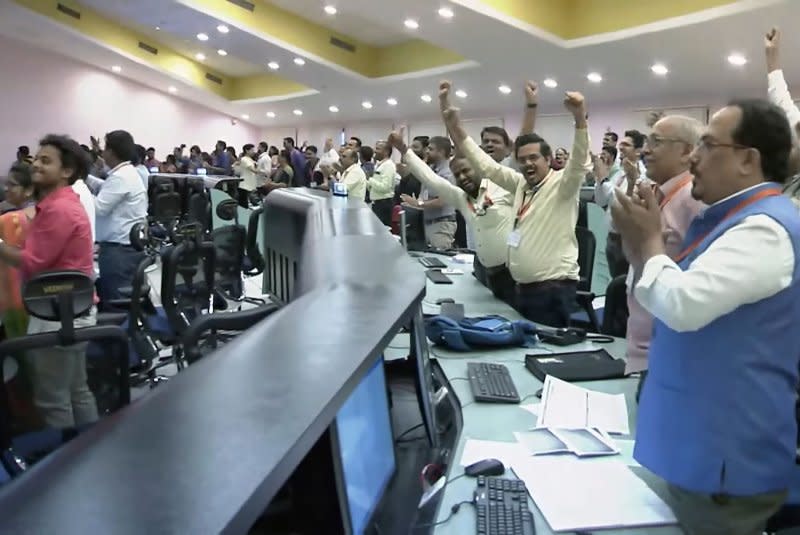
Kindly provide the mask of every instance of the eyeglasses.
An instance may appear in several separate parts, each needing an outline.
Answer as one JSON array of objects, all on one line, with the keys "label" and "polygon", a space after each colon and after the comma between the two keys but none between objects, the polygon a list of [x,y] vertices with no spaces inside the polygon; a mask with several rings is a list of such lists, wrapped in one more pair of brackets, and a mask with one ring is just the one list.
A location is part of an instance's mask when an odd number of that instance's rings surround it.
[{"label": "eyeglasses", "polygon": [[700,151],[709,152],[714,149],[719,148],[731,148],[735,150],[749,149],[753,147],[735,143],[720,143],[716,142],[706,139],[700,139],[695,146],[695,150]]},{"label": "eyeglasses", "polygon": [[654,135],[649,135],[646,140],[647,145],[651,148],[657,148],[661,146],[665,143],[681,143],[690,144],[685,141],[681,139],[673,137],[665,137]]}]

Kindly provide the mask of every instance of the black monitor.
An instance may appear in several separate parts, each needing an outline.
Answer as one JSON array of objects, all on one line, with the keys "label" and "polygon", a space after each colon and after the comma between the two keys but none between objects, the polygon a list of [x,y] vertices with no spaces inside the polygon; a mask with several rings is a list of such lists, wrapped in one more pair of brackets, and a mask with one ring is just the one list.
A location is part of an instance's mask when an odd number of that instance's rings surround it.
[{"label": "black monitor", "polygon": [[393,436],[382,356],[374,364],[338,412],[331,429],[332,451],[344,531],[347,535],[361,535],[372,525],[372,518],[396,469]]},{"label": "black monitor", "polygon": [[433,373],[430,363],[429,347],[426,338],[421,307],[413,317],[409,334],[411,355],[415,369],[415,389],[419,406],[429,443],[432,448],[438,448],[438,432],[434,398],[436,391],[433,380]]}]

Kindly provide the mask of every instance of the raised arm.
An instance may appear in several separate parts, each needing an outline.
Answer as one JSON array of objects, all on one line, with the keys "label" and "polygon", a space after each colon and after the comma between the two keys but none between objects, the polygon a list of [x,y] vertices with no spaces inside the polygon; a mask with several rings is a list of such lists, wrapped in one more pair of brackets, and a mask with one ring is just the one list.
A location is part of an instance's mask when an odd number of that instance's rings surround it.
[{"label": "raised arm", "polygon": [[528,81],[525,85],[526,106],[524,111],[523,120],[519,135],[534,134],[538,107],[538,84],[534,81]]},{"label": "raised arm", "polygon": [[559,185],[561,194],[567,197],[577,197],[585,178],[586,173],[592,169],[588,158],[589,142],[586,105],[584,96],[578,92],[566,92],[564,103],[566,109],[573,115],[575,122],[575,131],[572,152]]},{"label": "raised arm", "polygon": [[765,49],[768,77],[768,97],[770,101],[783,109],[786,114],[792,128],[793,135],[796,136],[795,129],[796,125],[800,122],[800,110],[794,103],[790,93],[781,68],[780,55],[780,50],[781,32],[777,27],[773,27],[765,36]]},{"label": "raised arm", "polygon": [[460,210],[464,204],[464,192],[458,187],[452,184],[444,178],[438,175],[423,161],[411,150],[406,146],[403,133],[393,132],[389,135],[388,142],[401,153],[403,163],[407,165],[409,172],[415,176],[424,185],[438,194],[438,198],[445,203],[453,206]]},{"label": "raised arm", "polygon": [[449,134],[458,149],[469,161],[479,176],[488,178],[507,191],[514,193],[520,185],[525,183],[523,175],[519,172],[497,163],[487,154],[467,134],[461,123],[459,115],[459,110],[451,105],[449,95],[451,88],[450,82],[444,80],[440,85],[439,98],[442,115]]}]

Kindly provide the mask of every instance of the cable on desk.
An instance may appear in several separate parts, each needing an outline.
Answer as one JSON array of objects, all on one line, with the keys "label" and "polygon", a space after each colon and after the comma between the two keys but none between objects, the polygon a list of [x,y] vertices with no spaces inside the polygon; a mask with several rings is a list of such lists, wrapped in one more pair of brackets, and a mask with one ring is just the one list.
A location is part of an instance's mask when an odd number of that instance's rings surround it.
[{"label": "cable on desk", "polygon": [[[420,423],[404,431],[399,435],[395,438],[395,442],[398,443],[403,442],[403,438],[410,433],[424,426],[424,423]],[[415,438],[414,440],[419,440],[419,438]]]},{"label": "cable on desk", "polygon": [[460,380],[464,381],[468,381],[471,380],[467,377],[456,377],[454,378],[447,378],[448,382],[456,381]]},{"label": "cable on desk", "polygon": [[538,397],[537,393],[532,393],[534,394],[530,394],[524,397],[520,400],[520,404],[526,400],[533,397]]},{"label": "cable on desk", "polygon": [[423,528],[429,528],[438,526],[446,523],[450,521],[453,517],[453,516],[459,512],[461,506],[467,504],[474,506],[474,500],[466,500],[455,504],[451,507],[450,514],[443,520],[438,522],[432,523],[428,523],[416,525],[417,526],[412,525],[409,530],[409,534]]}]

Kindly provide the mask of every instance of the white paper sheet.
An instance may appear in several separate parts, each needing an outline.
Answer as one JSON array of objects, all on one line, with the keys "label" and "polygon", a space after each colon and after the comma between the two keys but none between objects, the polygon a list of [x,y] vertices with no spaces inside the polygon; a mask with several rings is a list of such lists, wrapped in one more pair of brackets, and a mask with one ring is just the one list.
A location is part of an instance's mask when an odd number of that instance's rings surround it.
[{"label": "white paper sheet", "polygon": [[464,446],[460,462],[463,467],[485,459],[499,459],[506,467],[515,466],[521,459],[530,456],[518,442],[505,442],[467,439]]},{"label": "white paper sheet", "polygon": [[521,405],[518,407],[532,414],[538,418],[540,414],[541,407],[541,403],[533,403],[535,404]]},{"label": "white paper sheet", "polygon": [[663,500],[621,462],[609,460],[600,461],[581,459],[571,456],[537,456],[514,464],[514,470],[518,477],[524,481],[535,503],[554,532],[668,525],[677,524],[675,516]]},{"label": "white paper sheet", "polygon": [[525,449],[529,453],[533,455],[540,455],[564,453],[569,453],[581,457],[618,455],[620,452],[614,440],[606,434],[593,429],[569,429],[537,428],[523,433],[515,432],[516,439]]},{"label": "white paper sheet", "polygon": [[565,428],[571,429],[584,428],[595,428],[606,432],[625,435],[629,434],[628,414],[625,396],[621,394],[609,394],[582,388],[551,376],[547,376],[544,383],[540,413],[536,427]]}]

